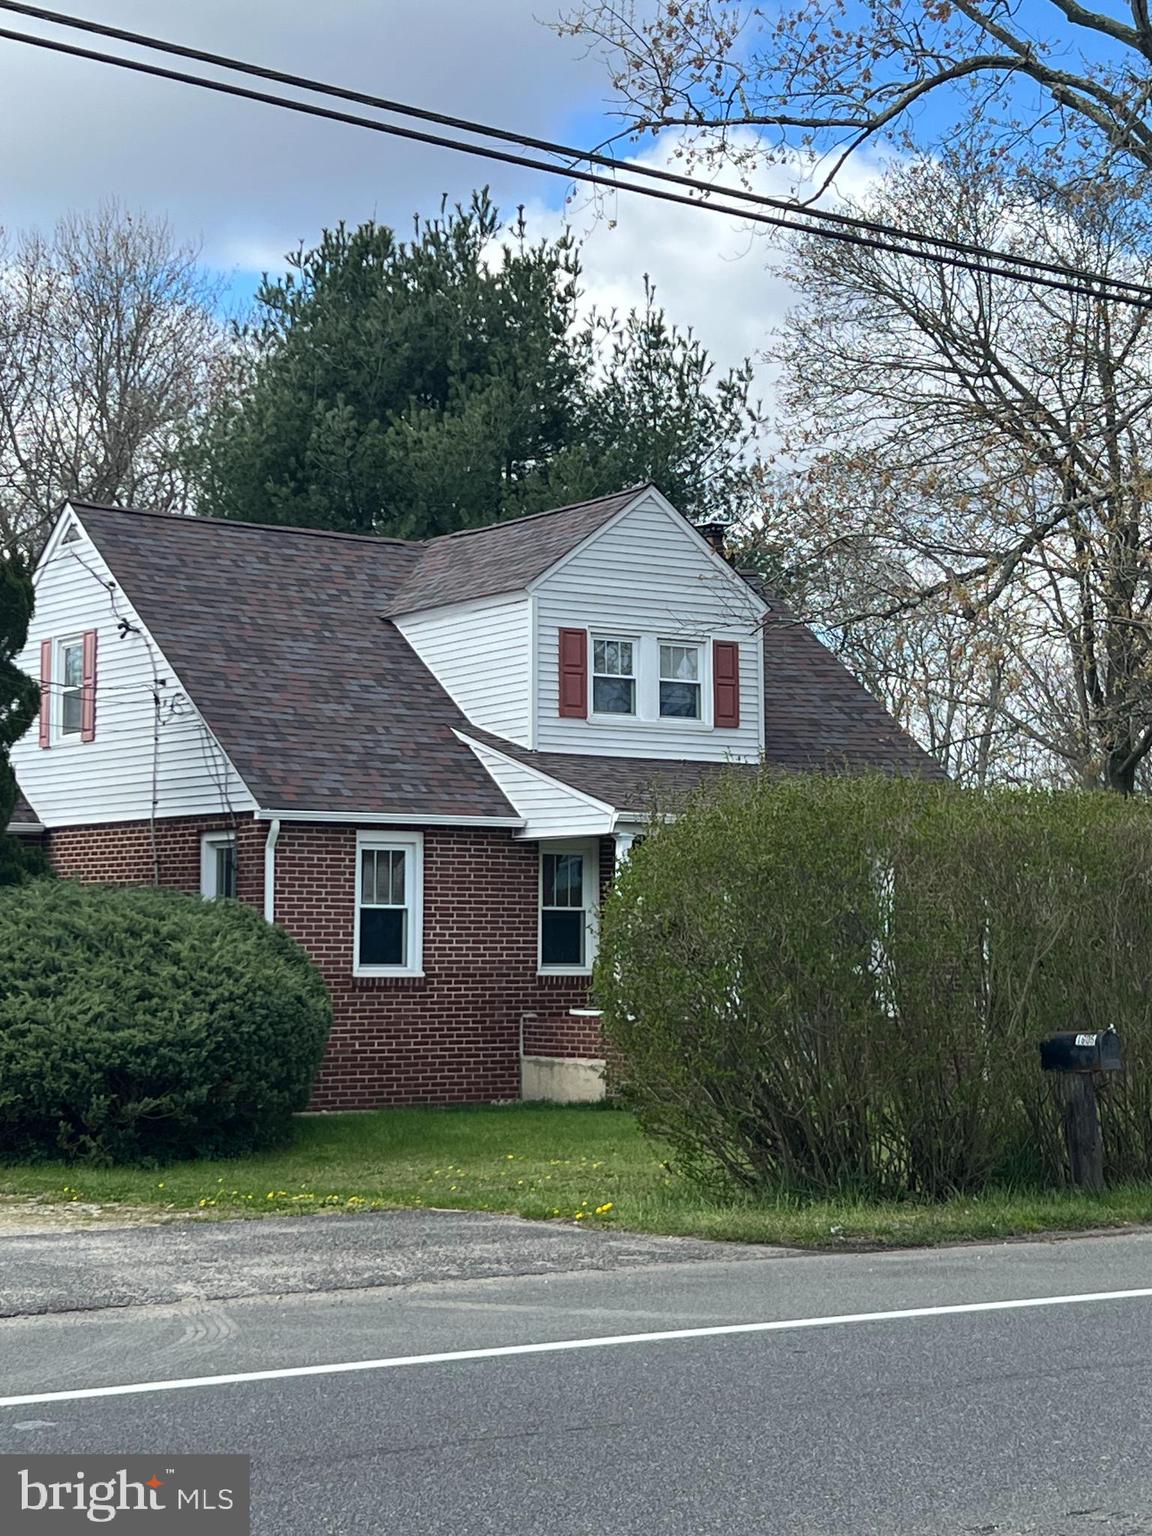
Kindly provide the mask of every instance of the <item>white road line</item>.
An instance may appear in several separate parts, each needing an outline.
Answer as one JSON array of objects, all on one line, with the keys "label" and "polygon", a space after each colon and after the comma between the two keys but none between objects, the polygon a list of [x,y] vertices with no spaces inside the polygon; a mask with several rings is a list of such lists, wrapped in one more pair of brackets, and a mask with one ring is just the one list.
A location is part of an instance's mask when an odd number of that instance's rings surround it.
[{"label": "white road line", "polygon": [[0,1408],[83,1400],[290,1379],[378,1371],[388,1369],[694,1339],[779,1332],[826,1327],[1125,1300],[1152,1298],[1152,1287],[1105,1292],[1005,1300],[680,1329],[653,1332],[511,1345],[380,1359],[293,1367],[0,1397]]}]

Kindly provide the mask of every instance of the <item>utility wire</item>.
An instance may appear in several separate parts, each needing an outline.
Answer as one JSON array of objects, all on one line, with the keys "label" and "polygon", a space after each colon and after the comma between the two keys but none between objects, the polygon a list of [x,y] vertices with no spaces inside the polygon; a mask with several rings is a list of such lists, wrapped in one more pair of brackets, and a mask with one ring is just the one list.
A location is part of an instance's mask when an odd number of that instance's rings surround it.
[{"label": "utility wire", "polygon": [[[696,190],[709,197],[720,196],[798,216],[817,224],[857,229],[964,255],[1007,262],[1027,270],[1083,279],[1152,300],[1152,287],[1099,274],[1074,266],[1001,251],[976,243],[915,232],[880,221],[804,206],[796,201],[706,181],[680,173],[619,161],[617,157],[519,133],[203,50],[14,0],[0,0],[0,8],[66,28],[106,37],[156,51],[392,113],[563,157],[571,162],[597,165],[617,172]],[[571,167],[545,167],[555,174],[571,174]]]},{"label": "utility wire", "polygon": [[[895,254],[938,265],[955,267],[988,277],[997,277],[1143,308],[1152,308],[1152,288],[1069,267],[1033,270],[1031,258],[1018,258],[991,248],[975,247],[979,260],[945,250],[924,248],[926,242],[944,246],[945,241],[899,229],[895,238],[869,236],[850,229],[813,221],[827,217],[796,204],[785,204],[789,215],[772,215],[749,208],[738,208],[586,171],[328,108],[51,39],[0,28],[2,39],[268,105],[494,161],[561,176],[566,179],[709,212],[741,218],[745,221]],[[727,188],[718,195],[754,199],[777,207],[777,201]],[[628,175],[646,173],[643,169],[598,157]],[[716,196],[716,187],[684,177],[688,185]],[[144,46],[167,47],[134,34],[126,35]],[[0,9],[26,9],[9,0],[0,0]],[[303,78],[288,76],[305,89],[313,89]],[[36,12],[49,19],[52,13]]]}]

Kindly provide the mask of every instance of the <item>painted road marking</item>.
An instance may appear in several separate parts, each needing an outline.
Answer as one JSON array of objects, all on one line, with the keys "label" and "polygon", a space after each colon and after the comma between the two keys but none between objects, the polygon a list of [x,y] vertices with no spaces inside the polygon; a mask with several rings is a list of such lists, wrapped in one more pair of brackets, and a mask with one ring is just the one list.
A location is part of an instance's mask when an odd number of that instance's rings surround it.
[{"label": "painted road marking", "polygon": [[716,1337],[760,1334],[849,1325],[1151,1298],[1152,1287],[1105,1292],[992,1301],[817,1317],[698,1327],[684,1329],[501,1346],[379,1359],[303,1366],[0,1397],[0,1408],[323,1376],[380,1371],[390,1369]]}]

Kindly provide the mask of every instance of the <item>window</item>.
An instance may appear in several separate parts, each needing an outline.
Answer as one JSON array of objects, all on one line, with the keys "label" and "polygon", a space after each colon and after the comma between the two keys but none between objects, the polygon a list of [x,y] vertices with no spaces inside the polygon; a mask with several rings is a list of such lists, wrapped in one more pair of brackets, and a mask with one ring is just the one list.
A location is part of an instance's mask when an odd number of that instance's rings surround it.
[{"label": "window", "polygon": [[207,899],[227,898],[235,900],[237,893],[237,856],[235,835],[231,833],[208,833],[202,839],[201,876],[201,893]]},{"label": "window", "polygon": [[418,833],[403,837],[361,834],[358,839],[356,944],[354,970],[358,974],[421,974],[422,957],[422,838]]},{"label": "window", "polygon": [[541,851],[540,893],[539,963],[541,971],[568,972],[585,972],[591,969],[594,947],[594,923],[598,894],[598,844],[544,846]]},{"label": "window", "polygon": [[659,713],[662,718],[701,719],[701,671],[699,646],[660,642],[659,650]]},{"label": "window", "polygon": [[635,645],[633,641],[616,638],[593,638],[593,687],[592,708],[594,714],[633,715],[636,711]]},{"label": "window", "polygon": [[81,637],[74,640],[61,642],[58,648],[57,676],[59,680],[58,730],[61,737],[81,735],[83,724],[84,646]]}]

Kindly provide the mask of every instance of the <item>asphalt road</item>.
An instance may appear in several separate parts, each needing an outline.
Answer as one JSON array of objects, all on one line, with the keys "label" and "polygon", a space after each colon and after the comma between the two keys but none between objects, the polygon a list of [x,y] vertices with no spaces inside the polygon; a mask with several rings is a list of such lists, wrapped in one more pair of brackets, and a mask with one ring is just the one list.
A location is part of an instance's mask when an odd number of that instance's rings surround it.
[{"label": "asphalt road", "polygon": [[[1053,1298],[1152,1288],[1152,1235],[962,1248],[919,1254],[809,1256],[642,1239],[439,1214],[398,1216],[65,1234],[54,1261],[44,1257],[56,1239],[0,1239],[0,1288],[39,1312],[0,1321],[0,1396],[36,1399],[0,1408],[0,1449],[66,1452],[235,1452],[253,1457],[254,1530],[260,1533],[438,1533],[810,1536],[968,1536],[1152,1536],[1152,1296],[1050,1304]],[[368,1361],[373,1369],[211,1383],[202,1378]],[[198,1246],[206,1233],[213,1264],[146,1271],[151,1258]],[[72,1394],[119,1384],[153,1385],[177,1379],[199,1385],[84,1398]],[[277,1294],[274,1256],[292,1250],[288,1295]],[[123,1266],[136,1254],[138,1300],[125,1302]],[[561,1341],[583,1347],[442,1358]],[[770,1331],[693,1333],[768,1322],[790,1324]],[[935,1311],[1007,1301],[1028,1303],[1011,1309]],[[370,1283],[362,1284],[370,1250],[380,1254]],[[644,1338],[680,1329],[690,1337]]]}]

